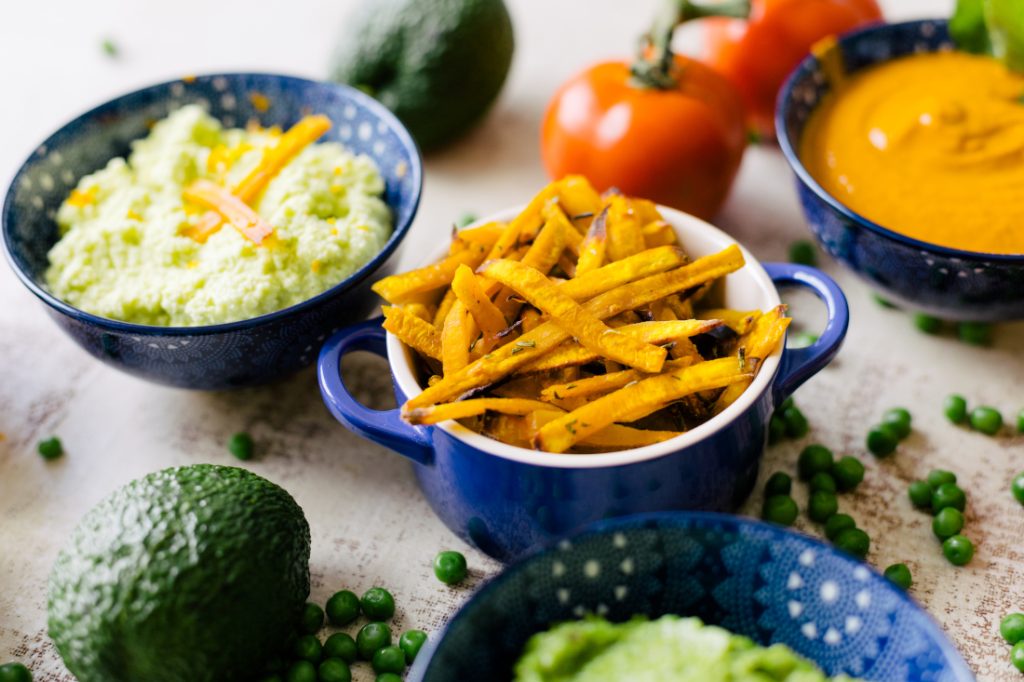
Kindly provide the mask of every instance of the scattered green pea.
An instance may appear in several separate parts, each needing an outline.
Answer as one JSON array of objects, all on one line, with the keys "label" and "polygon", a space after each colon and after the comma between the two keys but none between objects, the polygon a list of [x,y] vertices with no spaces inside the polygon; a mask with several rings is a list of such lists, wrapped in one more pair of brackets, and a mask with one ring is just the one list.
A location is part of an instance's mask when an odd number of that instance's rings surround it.
[{"label": "scattered green pea", "polygon": [[355,662],[358,654],[355,640],[349,634],[342,632],[337,632],[330,635],[324,643],[322,651],[325,658],[333,658],[340,659],[350,664]]},{"label": "scattered green pea", "polygon": [[1001,413],[993,407],[987,406],[980,406],[973,409],[970,414],[970,424],[973,429],[990,436],[997,434],[1002,427],[1003,423],[1003,419]]},{"label": "scattered green pea", "polygon": [[786,436],[786,422],[778,415],[774,415],[770,418],[768,433],[768,441],[769,445],[774,445],[782,441]]},{"label": "scattered green pea", "polygon": [[834,461],[834,457],[832,451],[823,445],[817,444],[812,444],[805,447],[801,452],[798,458],[798,473],[801,480],[808,481],[816,474],[822,472],[829,472],[832,468]]},{"label": "scattered green pea", "polygon": [[947,418],[954,424],[960,424],[966,421],[967,417],[967,402],[962,396],[954,394],[947,397],[944,402],[944,412]]},{"label": "scattered green pea", "polygon": [[933,485],[923,480],[919,480],[911,483],[908,489],[908,494],[913,505],[918,508],[927,509],[931,507],[932,498],[934,491]]},{"label": "scattered green pea", "polygon": [[779,471],[772,474],[766,481],[764,490],[766,498],[778,495],[790,495],[792,488],[792,480],[790,476],[783,472]]},{"label": "scattered green pea", "polygon": [[838,511],[838,502],[835,494],[827,491],[819,490],[811,493],[808,508],[808,514],[811,519],[817,522],[822,523],[826,522],[828,518]]},{"label": "scattered green pea", "polygon": [[290,667],[287,674],[287,682],[317,682],[317,669],[314,664],[307,660],[299,660]]},{"label": "scattered green pea", "polygon": [[325,606],[326,614],[329,621],[332,625],[339,626],[344,626],[349,624],[355,620],[358,616],[360,611],[360,605],[359,598],[352,592],[347,590],[343,590],[336,593],[329,598]]},{"label": "scattered green pea", "polygon": [[957,478],[954,473],[946,470],[937,469],[930,472],[927,477],[927,481],[934,489],[946,483],[957,484]]},{"label": "scattered green pea", "polygon": [[465,558],[460,552],[454,551],[442,551],[435,557],[433,566],[435,575],[439,581],[448,585],[453,585],[461,582],[467,577],[468,571],[467,563]]},{"label": "scattered green pea", "polygon": [[835,481],[838,490],[844,492],[854,490],[863,481],[865,474],[865,468],[862,462],[858,459],[852,456],[847,455],[842,457],[836,461],[832,468],[831,473]]},{"label": "scattered green pea", "polygon": [[882,423],[890,427],[896,434],[900,440],[905,439],[911,433],[911,427],[912,417],[908,410],[899,407],[889,409],[883,414]]},{"label": "scattered green pea", "polygon": [[950,483],[946,483],[935,488],[932,497],[932,513],[936,514],[944,508],[951,507],[963,512],[966,506],[966,495],[962,489],[955,484]]},{"label": "scattered green pea", "polygon": [[292,652],[295,658],[308,661],[312,663],[317,663],[321,660],[322,652],[322,645],[317,636],[310,634],[298,637],[293,644]]},{"label": "scattered green pea", "polygon": [[1024,613],[1012,613],[1005,616],[1000,623],[1000,633],[1007,642],[1012,645],[1024,640]]},{"label": "scattered green pea", "polygon": [[39,442],[37,447],[39,455],[47,460],[53,460],[61,457],[64,453],[61,440],[57,437],[52,437]]},{"label": "scattered green pea", "polygon": [[880,424],[869,431],[866,440],[867,449],[873,454],[878,457],[886,457],[894,452],[898,443],[898,437],[894,430],[884,424]]},{"label": "scattered green pea", "polygon": [[826,520],[824,528],[824,532],[829,541],[835,541],[838,536],[844,531],[851,528],[856,528],[856,522],[850,515],[843,513],[835,513]]},{"label": "scattered green pea", "polygon": [[872,298],[875,302],[875,303],[881,307],[889,309],[896,309],[897,307],[895,304],[876,293],[872,293]]},{"label": "scattered green pea", "polygon": [[33,677],[29,669],[21,663],[13,662],[0,665],[0,682],[32,682]]},{"label": "scattered green pea", "polygon": [[405,655],[402,649],[397,646],[389,645],[379,649],[373,654],[372,661],[372,668],[377,674],[386,672],[401,673],[404,669],[406,664]]},{"label": "scattered green pea", "polygon": [[929,315],[921,313],[915,313],[913,316],[913,322],[916,328],[920,331],[927,334],[937,334],[942,329],[943,323],[939,319]]},{"label": "scattered green pea", "polygon": [[792,406],[785,409],[781,415],[785,425],[786,431],[786,435],[791,438],[801,438],[807,434],[809,429],[808,421],[801,411],[796,406]]},{"label": "scattered green pea", "polygon": [[1011,491],[1015,499],[1024,506],[1024,470],[1022,472],[1016,475],[1011,484]]},{"label": "scattered green pea", "polygon": [[992,341],[992,327],[989,323],[975,322],[962,322],[957,324],[957,333],[960,340],[971,345],[982,346],[990,345]]},{"label": "scattered green pea", "polygon": [[909,589],[912,583],[912,576],[910,570],[904,563],[897,563],[889,566],[884,570],[884,576],[903,590]]},{"label": "scattered green pea", "polygon": [[376,676],[375,682],[404,682],[399,674],[387,672]]},{"label": "scattered green pea", "polygon": [[364,660],[371,661],[375,652],[379,649],[391,644],[391,631],[387,624],[380,622],[370,622],[363,626],[358,632],[356,638],[356,643],[359,657]]},{"label": "scattered green pea", "polygon": [[821,490],[833,494],[837,493],[837,483],[833,476],[829,473],[823,472],[818,472],[810,479],[809,486],[812,492]]},{"label": "scattered green pea", "polygon": [[1024,673],[1024,640],[1014,645],[1011,650],[1010,658],[1012,665],[1020,671]]},{"label": "scattered green pea", "polygon": [[870,546],[870,539],[866,532],[858,528],[848,528],[839,533],[834,542],[835,546],[840,549],[860,558],[864,558],[868,553]]},{"label": "scattered green pea", "polygon": [[472,224],[477,221],[477,217],[474,213],[470,212],[464,212],[458,219],[456,223],[457,227],[465,227]]},{"label": "scattered green pea", "polygon": [[963,566],[970,562],[974,554],[974,547],[972,542],[965,536],[958,534],[945,539],[942,546],[944,556],[953,564],[957,566]]},{"label": "scattered green pea", "polygon": [[962,513],[953,507],[947,507],[940,510],[934,517],[932,521],[932,526],[933,532],[940,540],[944,540],[959,533],[963,529],[964,523],[964,518]]},{"label": "scattered green pea", "polygon": [[311,603],[307,603],[304,608],[300,621],[300,631],[305,634],[316,634],[322,628],[324,621],[324,612],[322,608],[316,604]]},{"label": "scattered green pea", "polygon": [[797,240],[790,245],[789,252],[789,262],[805,265],[814,266],[817,262],[817,253],[815,245],[807,240]]},{"label": "scattered green pea", "polygon": [[783,526],[791,526],[795,521],[799,512],[797,504],[793,498],[788,495],[776,495],[765,499],[762,511],[762,518],[767,521]]},{"label": "scattered green pea", "polygon": [[360,606],[362,611],[369,619],[377,621],[382,621],[390,619],[394,615],[395,609],[395,605],[393,597],[386,589],[379,587],[373,587],[365,592],[360,600]]},{"label": "scattered green pea", "polygon": [[254,450],[254,441],[248,433],[240,432],[231,436],[228,442],[227,447],[230,453],[239,460],[246,461],[252,459]]},{"label": "scattered green pea", "polygon": [[318,682],[351,682],[352,678],[351,670],[347,662],[338,658],[328,658],[320,664],[318,671]]},{"label": "scattered green pea", "polygon": [[402,634],[399,640],[399,646],[405,654],[406,663],[410,665],[412,664],[427,639],[427,634],[420,630],[409,630]]}]

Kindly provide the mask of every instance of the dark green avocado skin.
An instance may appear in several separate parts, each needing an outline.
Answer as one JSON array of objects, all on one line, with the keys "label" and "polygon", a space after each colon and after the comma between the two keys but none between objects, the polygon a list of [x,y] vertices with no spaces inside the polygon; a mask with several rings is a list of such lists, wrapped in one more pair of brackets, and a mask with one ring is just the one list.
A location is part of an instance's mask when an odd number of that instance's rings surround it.
[{"label": "dark green avocado skin", "polygon": [[501,90],[510,67],[514,50],[513,26],[503,0],[364,0],[356,11],[344,24],[331,62],[330,75],[333,80],[358,87],[370,93],[396,114],[424,150],[433,150],[450,142],[467,131],[485,114]]},{"label": "dark green avocado skin", "polygon": [[163,470],[129,483],[98,504],[83,518],[58,558],[50,576],[48,599],[48,631],[69,670],[82,682],[227,682],[252,678],[288,638],[309,592],[310,530],[302,510],[284,489],[244,469],[212,465],[194,465]]}]

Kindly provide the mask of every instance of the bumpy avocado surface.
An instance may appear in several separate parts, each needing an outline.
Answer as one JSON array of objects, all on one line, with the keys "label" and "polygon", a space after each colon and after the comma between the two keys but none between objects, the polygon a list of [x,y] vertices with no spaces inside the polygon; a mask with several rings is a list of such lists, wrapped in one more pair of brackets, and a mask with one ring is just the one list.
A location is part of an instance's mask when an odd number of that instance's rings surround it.
[{"label": "bumpy avocado surface", "polygon": [[67,666],[80,682],[225,682],[251,678],[285,642],[309,593],[310,530],[301,508],[284,489],[244,469],[211,465],[196,465],[163,470],[131,482],[98,504],[84,517],[59,556],[51,574],[48,597],[49,633]]}]

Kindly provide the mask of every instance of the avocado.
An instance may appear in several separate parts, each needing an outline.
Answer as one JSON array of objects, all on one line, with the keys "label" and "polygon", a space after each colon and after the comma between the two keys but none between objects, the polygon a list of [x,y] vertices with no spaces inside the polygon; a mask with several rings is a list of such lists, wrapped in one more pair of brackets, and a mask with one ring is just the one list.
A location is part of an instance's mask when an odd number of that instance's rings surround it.
[{"label": "avocado", "polygon": [[67,667],[82,682],[226,682],[250,678],[261,671],[266,660],[277,652],[294,629],[309,592],[310,529],[301,508],[284,489],[242,468],[210,465],[195,465],[161,470],[127,484],[94,507],[81,521],[57,560],[50,577],[48,597],[48,631]]},{"label": "avocado", "polygon": [[331,61],[330,76],[335,81],[355,86],[371,94],[392,111],[403,122],[422,149],[431,150],[446,144],[465,132],[485,114],[501,90],[510,66],[514,49],[513,27],[503,0],[364,0],[344,25]]}]

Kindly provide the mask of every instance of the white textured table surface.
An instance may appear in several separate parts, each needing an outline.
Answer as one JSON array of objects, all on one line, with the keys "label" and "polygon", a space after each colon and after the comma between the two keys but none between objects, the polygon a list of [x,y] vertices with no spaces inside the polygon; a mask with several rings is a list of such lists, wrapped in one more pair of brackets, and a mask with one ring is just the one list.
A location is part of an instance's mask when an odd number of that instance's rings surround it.
[{"label": "white textured table surface", "polygon": [[[58,331],[6,267],[0,267],[0,501],[0,661],[19,658],[35,670],[37,680],[68,680],[45,634],[45,582],[59,547],[82,514],[115,487],[158,468],[185,463],[235,463],[222,445],[231,433],[248,429],[256,438],[260,452],[251,469],[285,486],[304,508],[313,530],[313,598],[321,602],[336,589],[388,585],[399,603],[398,626],[436,630],[479,582],[499,568],[496,563],[462,545],[431,514],[404,459],[351,435],[325,412],[311,370],[271,388],[205,395],[153,386],[111,370],[88,357]],[[874,538],[870,561],[879,566],[904,560],[914,572],[914,594],[950,633],[982,680],[1020,680],[996,631],[998,618],[1010,610],[1024,610],[1024,511],[1007,492],[1011,474],[1024,468],[1024,438],[991,439],[957,429],[942,419],[940,399],[954,390],[1013,414],[1024,405],[1024,324],[1001,326],[992,349],[978,349],[916,333],[903,314],[874,306],[861,283],[830,266],[850,297],[853,319],[846,345],[835,364],[801,389],[796,398],[812,423],[811,439],[864,458],[869,470],[864,486],[840,502]],[[126,90],[182,74],[234,69],[267,70],[322,77],[334,32],[352,1],[269,0],[254,12],[252,3],[190,0],[162,3],[101,0],[83,3],[9,3],[0,10],[0,175],[5,181],[38,140],[75,113]],[[519,43],[511,80],[488,121],[461,143],[427,160],[424,202],[404,249],[404,264],[415,262],[419,247],[443,238],[454,218],[466,211],[485,213],[524,201],[544,182],[536,143],[538,122],[548,95],[565,77],[595,59],[627,53],[653,11],[654,0],[510,0]],[[787,243],[806,234],[785,163],[774,149],[751,149],[730,201],[717,221],[765,260],[783,259]],[[967,531],[978,545],[972,565],[956,570],[943,559],[924,516],[910,510],[905,484],[937,466],[957,471],[970,497]],[[863,452],[863,435],[886,407],[906,404],[914,413],[915,434],[885,463]],[[434,581],[429,563],[436,550],[449,547],[467,552],[473,579],[453,591]],[[946,14],[951,0],[890,0],[884,3],[892,19]],[[801,441],[770,449],[764,470],[792,469]],[[57,433],[68,452],[62,460],[48,464],[34,453],[37,440]],[[368,391],[385,391],[383,372],[364,371]],[[111,61],[99,48],[108,35],[120,46],[121,56]],[[757,494],[745,511],[760,508]]]}]

